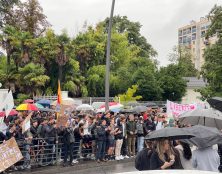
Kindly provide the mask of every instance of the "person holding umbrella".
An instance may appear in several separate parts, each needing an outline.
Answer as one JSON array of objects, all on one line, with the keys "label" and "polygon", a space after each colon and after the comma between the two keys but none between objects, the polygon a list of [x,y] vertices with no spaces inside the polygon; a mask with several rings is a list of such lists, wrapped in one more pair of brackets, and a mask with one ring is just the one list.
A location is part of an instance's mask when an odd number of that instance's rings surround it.
[{"label": "person holding umbrella", "polygon": [[173,169],[183,169],[182,165],[181,164],[178,151],[171,147],[170,142],[168,139],[161,139],[156,141],[156,148],[154,152],[152,154],[150,160],[150,169],[152,170],[156,170]]},{"label": "person holding umbrella", "polygon": [[191,133],[187,130],[183,128],[166,128],[158,130],[152,132],[145,137],[145,140],[150,140],[155,141],[156,139],[156,148],[152,154],[150,160],[150,170],[167,169],[183,169],[183,167],[180,160],[179,152],[170,144],[170,140],[184,139],[188,139],[194,137],[194,134]]}]

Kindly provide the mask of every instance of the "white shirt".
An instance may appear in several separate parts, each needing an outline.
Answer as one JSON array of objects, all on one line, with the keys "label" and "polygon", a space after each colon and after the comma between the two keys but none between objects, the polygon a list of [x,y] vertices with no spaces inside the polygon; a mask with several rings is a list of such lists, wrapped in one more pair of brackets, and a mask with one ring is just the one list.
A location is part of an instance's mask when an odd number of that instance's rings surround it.
[{"label": "white shirt", "polygon": [[181,163],[184,169],[188,170],[192,170],[193,169],[192,164],[192,159],[188,160],[185,158],[184,159],[183,153],[183,149],[182,145],[177,145],[175,148],[179,151]]}]

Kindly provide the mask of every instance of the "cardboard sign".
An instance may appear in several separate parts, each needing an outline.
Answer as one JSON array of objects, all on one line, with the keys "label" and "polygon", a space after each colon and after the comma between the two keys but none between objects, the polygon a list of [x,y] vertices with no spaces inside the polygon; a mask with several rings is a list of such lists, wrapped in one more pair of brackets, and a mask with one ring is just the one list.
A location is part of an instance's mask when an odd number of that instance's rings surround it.
[{"label": "cardboard sign", "polygon": [[5,170],[11,166],[16,163],[23,158],[23,157],[21,153],[20,149],[19,149],[14,137],[4,143],[0,145],[0,172],[4,171]]},{"label": "cardboard sign", "polygon": [[172,102],[168,100],[167,101],[167,114],[169,115],[173,115],[173,116],[178,118],[179,116],[180,115],[185,112],[188,111],[197,109],[197,104],[180,104]]},{"label": "cardboard sign", "polygon": [[58,116],[57,120],[56,124],[57,122],[57,127],[65,127],[67,124],[69,117],[66,115],[62,115]]},{"label": "cardboard sign", "polygon": [[22,124],[22,134],[26,132],[31,126],[31,122],[30,122],[32,114],[34,113],[32,111],[25,119]]}]

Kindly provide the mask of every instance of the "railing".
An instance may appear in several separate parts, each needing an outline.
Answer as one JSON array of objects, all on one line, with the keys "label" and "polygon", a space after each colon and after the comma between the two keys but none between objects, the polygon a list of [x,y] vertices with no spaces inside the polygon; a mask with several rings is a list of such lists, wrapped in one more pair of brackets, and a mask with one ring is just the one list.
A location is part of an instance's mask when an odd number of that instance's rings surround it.
[{"label": "railing", "polygon": [[[22,170],[34,168],[47,166],[50,165],[57,165],[62,164],[60,163],[64,161],[65,156],[64,155],[65,147],[63,143],[62,142],[62,137],[54,137],[55,141],[49,141],[50,139],[37,138],[33,138],[30,142],[27,142],[23,140],[17,140],[17,143],[22,154],[24,158],[12,166],[7,170]],[[82,140],[78,141],[75,141],[72,145],[72,150],[73,160],[95,160],[96,154],[96,145],[95,140],[91,139],[87,141],[88,145],[84,145]],[[67,161],[69,162],[70,157]]]}]

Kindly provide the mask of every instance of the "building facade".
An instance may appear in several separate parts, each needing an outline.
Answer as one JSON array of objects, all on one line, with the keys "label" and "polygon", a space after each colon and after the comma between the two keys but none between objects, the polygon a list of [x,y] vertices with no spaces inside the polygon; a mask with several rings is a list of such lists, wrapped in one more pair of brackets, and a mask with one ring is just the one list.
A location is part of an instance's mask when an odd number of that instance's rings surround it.
[{"label": "building facade", "polygon": [[195,67],[199,72],[204,63],[204,59],[203,54],[204,54],[204,50],[208,45],[213,44],[215,43],[217,39],[216,35],[213,36],[208,39],[205,38],[205,35],[211,23],[207,18],[202,17],[201,16],[200,21],[191,21],[190,24],[184,26],[179,28],[178,31],[178,42],[179,46],[185,46],[190,49],[192,56],[192,60],[195,65]]}]

